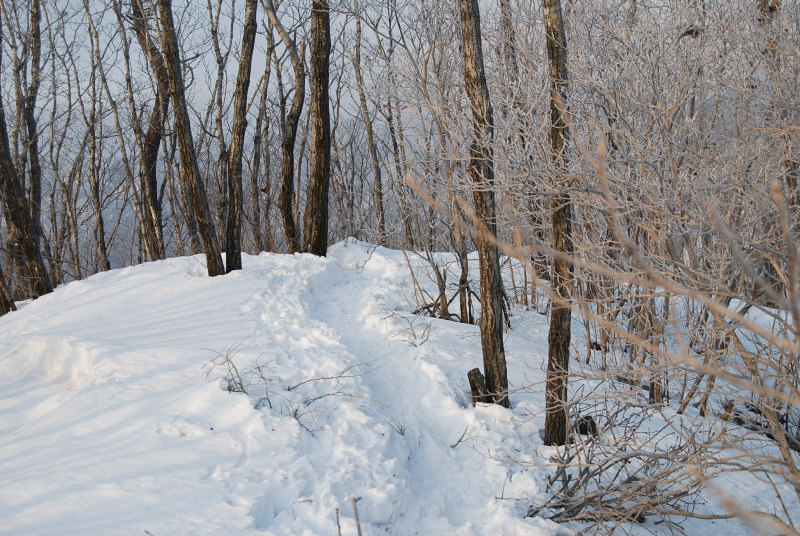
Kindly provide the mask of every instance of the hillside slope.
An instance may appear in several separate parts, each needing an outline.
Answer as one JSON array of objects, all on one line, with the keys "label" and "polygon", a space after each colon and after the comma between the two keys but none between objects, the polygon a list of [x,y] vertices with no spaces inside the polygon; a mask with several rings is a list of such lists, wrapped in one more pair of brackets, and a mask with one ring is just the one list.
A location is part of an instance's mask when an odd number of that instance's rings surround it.
[{"label": "hillside slope", "polygon": [[[506,340],[513,409],[471,404],[465,372],[482,363],[478,327],[411,315],[416,306],[409,262],[420,285],[435,288],[422,259],[351,240],[332,246],[328,258],[266,254],[244,257],[244,271],[208,279],[202,256],[171,259],[103,273],[65,285],[0,320],[0,535],[314,535],[357,534],[354,499],[364,535],[560,535],[573,531],[540,518],[524,517],[547,496],[555,449],[541,445],[548,318],[532,311],[516,310]],[[724,481],[725,487],[766,512],[775,507],[769,488],[744,473]],[[687,534],[748,534],[735,520],[675,519]],[[637,534],[668,533],[667,524],[650,517],[644,524],[626,527]],[[717,513],[723,510],[709,492],[699,512]],[[585,345],[576,321],[576,348]],[[597,528],[585,525],[572,527],[590,534]]]},{"label": "hillside slope", "polygon": [[[543,486],[542,473],[508,462],[508,452],[527,453],[538,438],[536,422],[496,407],[471,407],[465,371],[480,364],[479,340],[476,327],[413,317],[408,267],[402,254],[349,241],[333,247],[327,260],[306,255],[245,257],[245,270],[212,280],[204,275],[203,257],[179,258],[99,274],[64,286],[0,321],[0,534],[336,534],[338,508],[342,534],[356,534],[352,498],[357,496],[360,522],[366,534],[554,534],[558,527],[541,520],[523,519],[527,502]],[[232,363],[244,385],[229,370]],[[515,411],[527,413],[522,401]]]}]

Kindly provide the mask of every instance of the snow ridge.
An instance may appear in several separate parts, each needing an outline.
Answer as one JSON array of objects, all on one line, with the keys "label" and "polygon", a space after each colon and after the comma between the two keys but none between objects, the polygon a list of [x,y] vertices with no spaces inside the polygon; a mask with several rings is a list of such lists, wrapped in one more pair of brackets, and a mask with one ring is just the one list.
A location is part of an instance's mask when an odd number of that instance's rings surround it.
[{"label": "snow ridge", "polygon": [[[538,428],[534,422],[498,407],[471,407],[464,373],[481,360],[476,327],[409,316],[411,288],[403,254],[350,240],[333,246],[327,258],[265,254],[245,257],[243,271],[212,279],[203,276],[203,256],[167,260],[104,273],[64,286],[0,320],[0,515],[0,534],[324,534],[336,534],[336,509],[343,535],[357,532],[350,500],[356,498],[364,534],[556,534],[559,528],[551,523],[523,518],[529,499],[543,490],[543,473],[509,460],[509,453],[533,458]],[[250,372],[248,394],[232,390],[226,359],[240,372]],[[521,401],[520,416],[537,409]],[[435,325],[420,339],[424,322]]]}]

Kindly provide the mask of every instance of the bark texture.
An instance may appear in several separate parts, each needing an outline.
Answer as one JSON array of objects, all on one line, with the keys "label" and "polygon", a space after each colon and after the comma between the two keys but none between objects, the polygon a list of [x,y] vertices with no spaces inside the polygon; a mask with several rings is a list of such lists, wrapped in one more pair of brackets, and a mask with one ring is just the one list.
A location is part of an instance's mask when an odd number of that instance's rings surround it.
[{"label": "bark texture", "polygon": [[491,143],[494,134],[493,115],[486,81],[482,51],[479,8],[477,0],[459,0],[463,46],[464,71],[466,91],[470,102],[473,119],[473,141],[471,145],[468,172],[474,184],[473,190],[477,229],[476,242],[479,255],[481,303],[482,311],[480,322],[482,350],[487,391],[493,402],[509,408],[507,375],[503,341],[502,280],[499,261],[499,254],[496,244],[496,228],[493,157]]},{"label": "bark texture", "polygon": [[0,316],[17,309],[6,282],[4,274],[0,266]]},{"label": "bark texture", "polygon": [[21,182],[11,156],[3,107],[0,101],[0,186],[4,203],[4,214],[10,235],[14,243],[9,246],[9,251],[20,251],[21,259],[19,265],[25,272],[16,275],[22,278],[26,278],[32,293],[32,297],[37,297],[52,291],[52,287],[40,249],[37,245],[35,225],[31,216],[31,211]]},{"label": "bark texture", "polygon": [[[37,297],[52,291],[52,286],[39,245],[38,223],[34,221],[22,181],[11,154],[4,108],[1,96],[0,98],[0,198],[3,202],[3,213],[12,243],[8,246],[8,250],[18,254],[17,267],[22,273],[17,274],[18,278],[26,278],[32,297]],[[37,34],[40,17],[38,2],[33,2],[31,8],[31,18]],[[4,304],[3,309],[13,309],[13,298],[5,285],[8,296],[9,304]],[[0,54],[2,54],[3,28],[0,22]],[[32,104],[26,99],[25,105],[35,105],[35,98]],[[30,129],[30,124],[26,120],[26,126]],[[32,185],[35,193],[37,185]],[[36,67],[36,75],[38,78],[38,67]],[[32,93],[29,87],[28,95]],[[31,117],[34,110],[30,110]],[[38,41],[38,36],[33,37]]]},{"label": "bark texture", "polygon": [[[563,191],[552,198],[551,207],[552,214],[551,218],[554,250],[565,254],[554,256],[551,283],[556,296],[551,302],[551,320],[548,337],[548,368],[546,390],[546,413],[544,442],[548,445],[563,445],[567,442],[569,424],[567,392],[571,335],[571,298],[572,268],[567,256],[573,252],[572,233],[572,205],[570,195]],[[568,139],[568,131],[565,112],[567,81],[567,46],[560,0],[543,0],[543,5],[551,86],[551,151],[557,182],[565,182],[565,151]]]},{"label": "bark texture", "polygon": [[41,45],[41,24],[42,14],[39,0],[33,0],[30,5],[29,17],[30,25],[30,82],[25,93],[23,114],[26,128],[26,139],[28,147],[29,177],[29,202],[33,227],[33,238],[36,248],[40,247],[42,231],[41,224],[42,169],[40,162],[38,139],[38,127],[36,117],[36,104],[40,85]]},{"label": "bark texture", "polygon": [[169,105],[169,79],[163,57],[155,41],[150,35],[147,17],[142,4],[143,0],[132,0],[131,5],[131,21],[139,45],[146,52],[151,71],[155,76],[157,86],[155,98],[146,133],[143,138],[140,160],[140,176],[144,222],[144,235],[145,249],[150,260],[165,259],[163,235],[162,212],[158,192],[157,170],[158,156],[164,133],[164,125]]},{"label": "bark texture", "polygon": [[282,157],[281,172],[281,187],[278,200],[278,207],[283,223],[288,252],[293,253],[300,251],[300,245],[299,234],[294,213],[294,151],[298,126],[305,98],[305,69],[303,61],[304,49],[304,43],[301,43],[299,54],[296,44],[278,19],[272,0],[265,0],[268,16],[271,24],[278,32],[290,55],[294,71],[295,85],[292,105],[283,123],[283,134],[281,146]]},{"label": "bark texture", "polygon": [[241,243],[241,232],[243,197],[242,174],[242,157],[244,145],[246,125],[247,100],[256,32],[257,0],[247,0],[245,7],[245,17],[240,60],[234,97],[234,109],[233,130],[229,155],[228,192],[229,198],[226,231],[226,269],[228,273],[242,268]]},{"label": "bark texture", "polygon": [[329,96],[329,72],[331,43],[329,5],[327,0],[313,0],[311,18],[311,94],[310,111],[311,143],[308,196],[304,218],[304,229],[303,250],[323,257],[327,253],[328,231],[328,204],[330,177],[331,147]]},{"label": "bark texture", "polygon": [[172,100],[181,162],[181,172],[186,176],[191,192],[191,196],[199,231],[205,251],[209,276],[221,275],[225,273],[214,223],[211,217],[202,176],[199,170],[192,136],[190,120],[185,99],[185,91],[176,32],[172,15],[171,0],[158,0],[158,8],[161,25],[162,48],[169,79],[170,96]]}]

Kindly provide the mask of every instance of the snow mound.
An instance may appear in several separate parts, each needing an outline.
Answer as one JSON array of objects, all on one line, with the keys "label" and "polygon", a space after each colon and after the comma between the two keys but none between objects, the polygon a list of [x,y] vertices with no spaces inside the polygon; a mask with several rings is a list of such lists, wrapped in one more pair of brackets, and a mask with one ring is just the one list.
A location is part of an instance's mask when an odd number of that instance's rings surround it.
[{"label": "snow mound", "polygon": [[[560,531],[553,523],[524,517],[530,501],[546,491],[545,473],[534,464],[547,462],[537,454],[541,407],[531,400],[518,400],[515,410],[470,404],[465,372],[482,362],[477,327],[412,316],[414,290],[404,254],[349,239],[332,247],[328,256],[262,254],[244,257],[244,270],[221,277],[206,278],[203,256],[172,259],[104,273],[63,286],[0,320],[0,534],[337,534],[356,534],[355,501],[363,534],[549,535]],[[522,338],[509,338],[509,356],[520,353],[540,364],[544,321],[533,319]],[[512,377],[541,380],[541,371],[522,361],[511,365]]]}]

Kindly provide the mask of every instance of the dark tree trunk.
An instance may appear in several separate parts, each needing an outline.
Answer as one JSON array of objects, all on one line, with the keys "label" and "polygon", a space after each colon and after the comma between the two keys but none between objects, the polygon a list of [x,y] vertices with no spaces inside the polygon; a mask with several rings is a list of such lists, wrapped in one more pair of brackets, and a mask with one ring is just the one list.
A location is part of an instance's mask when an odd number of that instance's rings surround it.
[{"label": "dark tree trunk", "polygon": [[292,106],[283,123],[281,179],[281,186],[278,202],[278,207],[283,223],[288,252],[293,253],[300,251],[300,244],[299,235],[293,209],[294,191],[294,149],[299,121],[303,106],[305,95],[305,70],[303,61],[304,49],[304,42],[302,42],[299,54],[296,45],[278,19],[272,0],[266,0],[267,13],[271,24],[278,32],[290,54],[294,72],[295,84]]},{"label": "dark tree trunk", "polygon": [[41,8],[39,0],[33,0],[30,5],[30,26],[31,38],[30,63],[31,67],[30,80],[24,99],[24,116],[28,149],[29,171],[29,205],[31,213],[33,240],[37,250],[40,246],[41,236],[41,211],[42,171],[40,163],[38,144],[38,130],[36,118],[36,105],[40,83],[41,43]]},{"label": "dark tree trunk", "polygon": [[163,229],[161,207],[158,194],[157,167],[159,149],[161,145],[164,120],[168,110],[168,93],[158,93],[156,96],[153,109],[147,131],[144,138],[141,159],[141,176],[142,196],[145,219],[145,239],[148,243],[151,260],[165,259],[165,252],[163,240]]},{"label": "dark tree trunk", "polygon": [[478,403],[491,403],[492,401],[491,397],[487,394],[485,379],[478,368],[474,368],[468,372],[468,380],[470,385],[472,396],[473,407]]},{"label": "dark tree trunk", "polygon": [[147,131],[143,137],[140,161],[140,173],[146,250],[150,260],[165,259],[163,233],[162,212],[158,192],[157,169],[158,156],[164,132],[164,125],[169,105],[169,79],[163,57],[155,42],[149,34],[147,19],[140,0],[131,1],[133,28],[141,48],[146,52],[151,69],[156,77],[157,89]]},{"label": "dark tree trunk", "polygon": [[470,150],[469,174],[474,184],[474,198],[477,230],[476,242],[479,255],[481,304],[482,310],[480,325],[486,387],[489,395],[495,403],[509,407],[507,374],[503,342],[502,278],[500,270],[499,253],[496,244],[496,220],[495,211],[493,155],[490,144],[493,137],[493,115],[485,75],[482,53],[478,0],[459,0],[463,41],[464,69],[466,90],[470,101],[473,118],[473,140]]},{"label": "dark tree trunk", "polygon": [[25,272],[17,275],[21,278],[27,278],[33,297],[37,297],[52,291],[52,287],[41,252],[37,245],[35,237],[36,233],[28,202],[10,153],[4,109],[0,100],[0,186],[4,203],[4,214],[10,235],[16,243],[10,246],[10,250],[20,252],[21,258],[18,264]]},{"label": "dark tree trunk", "polygon": [[[271,234],[269,226],[270,189],[270,174],[269,129],[270,119],[267,115],[267,101],[268,89],[271,73],[271,58],[274,45],[271,30],[267,37],[267,49],[265,55],[265,68],[262,80],[258,111],[254,130],[253,145],[252,175],[251,180],[253,211],[253,232],[256,252],[271,250]],[[261,193],[265,194],[266,201],[264,214],[265,228],[262,233],[261,224]],[[266,183],[262,188],[260,180],[262,165],[262,149],[264,158],[263,167],[265,171]],[[270,238],[265,241],[265,236]]]},{"label": "dark tree trunk", "polygon": [[329,5],[327,0],[313,0],[311,18],[311,93],[310,112],[311,130],[310,179],[304,222],[303,250],[322,257],[327,253],[328,231],[328,198],[330,177],[331,144],[329,98],[329,60],[331,46]]},{"label": "dark tree trunk", "polygon": [[[98,155],[99,149],[97,130],[97,112],[96,107],[97,99],[93,97],[90,119],[91,125],[89,129],[90,138],[89,145],[89,176],[92,201],[96,212],[95,217],[95,239],[98,249],[96,263],[96,271],[110,270],[111,266],[108,255],[108,250],[105,237],[105,223],[103,217],[100,180],[100,163],[102,155]],[[92,93],[96,95],[95,81],[92,79]]]},{"label": "dark tree trunk", "polygon": [[[32,213],[17,169],[12,158],[9,143],[3,103],[0,95],[0,197],[4,204],[3,212],[10,235],[14,243],[9,246],[9,250],[20,253],[17,265],[24,272],[17,274],[18,278],[27,278],[32,296],[37,297],[52,291],[52,285],[47,272],[45,263],[38,245],[37,232],[38,228],[32,217]],[[0,64],[2,61],[2,23],[0,21]],[[10,301],[13,307],[13,297],[9,296]],[[33,19],[35,14],[31,13]]]},{"label": "dark tree trunk", "polygon": [[17,310],[12,296],[6,282],[5,276],[0,266],[0,316],[12,311]]},{"label": "dark tree trunk", "polygon": [[233,129],[229,159],[228,188],[229,199],[226,232],[226,272],[242,269],[241,244],[241,231],[243,196],[242,177],[242,156],[246,126],[247,99],[256,31],[257,0],[247,0],[245,10],[244,33],[243,32],[241,55],[234,98],[234,110]]},{"label": "dark tree trunk", "polygon": [[170,0],[158,0],[158,7],[161,24],[164,58],[169,77],[170,94],[173,103],[181,164],[181,171],[185,176],[190,187],[192,200],[199,230],[205,251],[209,276],[221,275],[225,273],[214,223],[211,217],[202,177],[199,170],[192,136],[190,120],[185,99],[185,92],[176,33],[173,20]]},{"label": "dark tree trunk", "polygon": [[[572,206],[569,194],[562,192],[553,197],[551,206],[552,214],[553,248],[564,255],[554,256],[551,283],[555,296],[551,303],[551,320],[548,338],[548,371],[546,389],[546,413],[544,442],[548,445],[564,445],[567,439],[568,429],[567,387],[569,368],[569,355],[571,339],[571,295],[572,273],[571,264],[566,256],[572,253]],[[565,151],[568,138],[568,130],[565,113],[567,81],[567,47],[560,0],[543,0],[543,4],[551,85],[551,152],[557,180],[565,181]]]}]

